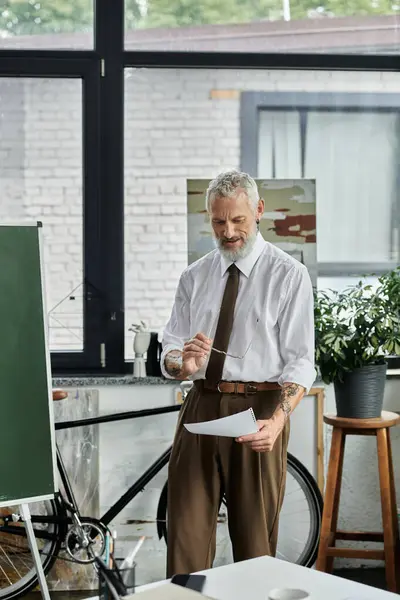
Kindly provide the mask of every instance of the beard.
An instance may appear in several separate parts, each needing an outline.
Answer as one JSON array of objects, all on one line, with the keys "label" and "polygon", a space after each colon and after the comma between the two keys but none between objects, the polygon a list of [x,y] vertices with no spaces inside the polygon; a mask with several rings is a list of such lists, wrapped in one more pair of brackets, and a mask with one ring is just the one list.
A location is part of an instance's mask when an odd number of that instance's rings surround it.
[{"label": "beard", "polygon": [[256,227],[255,230],[249,235],[245,241],[242,246],[234,250],[229,250],[225,248],[223,244],[224,238],[214,238],[217,246],[222,255],[228,260],[234,262],[249,255],[253,248],[256,241],[258,231]]}]

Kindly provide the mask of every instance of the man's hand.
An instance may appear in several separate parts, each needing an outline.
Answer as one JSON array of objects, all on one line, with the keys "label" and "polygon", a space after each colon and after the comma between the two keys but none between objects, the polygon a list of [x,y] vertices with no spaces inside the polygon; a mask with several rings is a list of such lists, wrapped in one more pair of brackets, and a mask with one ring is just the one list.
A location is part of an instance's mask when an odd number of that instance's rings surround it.
[{"label": "man's hand", "polygon": [[211,351],[212,341],[203,334],[198,332],[193,338],[184,344],[182,355],[182,371],[188,375],[192,375],[202,368],[206,361],[208,356]]},{"label": "man's hand", "polygon": [[237,442],[246,444],[255,451],[260,452],[265,452],[272,451],[276,440],[282,431],[288,418],[302,398],[305,392],[305,388],[295,383],[288,382],[283,385],[279,404],[275,410],[271,418],[266,420],[258,420],[257,423],[259,430],[256,434],[252,434],[236,438]]},{"label": "man's hand", "polygon": [[275,416],[270,419],[264,420],[257,420],[257,424],[259,429],[258,433],[242,436],[236,439],[236,441],[246,445],[253,450],[257,452],[268,452],[272,451],[276,440],[280,434],[285,424],[285,417]]},{"label": "man's hand", "polygon": [[168,352],[165,358],[165,367],[169,375],[179,380],[184,380],[198,371],[204,364],[211,349],[212,341],[203,334],[199,333],[183,345],[183,351],[177,350],[172,350]]}]

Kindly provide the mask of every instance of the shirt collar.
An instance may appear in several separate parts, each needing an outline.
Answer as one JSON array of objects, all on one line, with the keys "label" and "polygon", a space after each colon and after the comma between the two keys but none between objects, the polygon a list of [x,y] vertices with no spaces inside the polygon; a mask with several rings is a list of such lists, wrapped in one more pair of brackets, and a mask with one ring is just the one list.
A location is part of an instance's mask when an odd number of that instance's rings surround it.
[{"label": "shirt collar", "polygon": [[[250,253],[246,257],[238,259],[235,263],[239,270],[248,278],[254,266],[262,252],[266,244],[266,242],[260,232],[258,232],[255,243]],[[223,276],[233,261],[230,260],[221,254],[220,253],[221,263],[221,276]]]}]

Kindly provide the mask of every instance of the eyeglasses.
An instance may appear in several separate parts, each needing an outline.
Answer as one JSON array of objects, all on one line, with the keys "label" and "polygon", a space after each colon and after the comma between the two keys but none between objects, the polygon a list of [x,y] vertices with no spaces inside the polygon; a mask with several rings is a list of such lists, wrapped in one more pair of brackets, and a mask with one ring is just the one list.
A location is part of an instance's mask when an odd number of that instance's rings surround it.
[{"label": "eyeglasses", "polygon": [[[249,343],[246,350],[243,355],[240,356],[232,354],[229,353],[218,349],[213,346],[212,346],[211,350],[220,354],[223,354],[227,356],[232,358],[241,360],[245,357],[249,350],[253,341],[254,333],[253,331],[253,336]],[[259,318],[257,318],[255,325],[256,327],[259,321]]]}]

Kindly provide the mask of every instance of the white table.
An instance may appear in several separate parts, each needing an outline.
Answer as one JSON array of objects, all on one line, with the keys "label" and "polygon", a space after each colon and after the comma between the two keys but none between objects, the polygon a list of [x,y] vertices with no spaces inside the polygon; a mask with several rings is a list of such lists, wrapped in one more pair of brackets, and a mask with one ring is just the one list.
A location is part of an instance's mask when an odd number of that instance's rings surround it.
[{"label": "white table", "polygon": [[[287,587],[299,588],[309,591],[312,600],[400,600],[398,595],[331,575],[266,556],[200,572],[206,575],[206,582],[202,593],[216,600],[267,600],[269,591],[274,588]],[[164,582],[149,584],[136,589],[137,593],[164,583]]]}]

